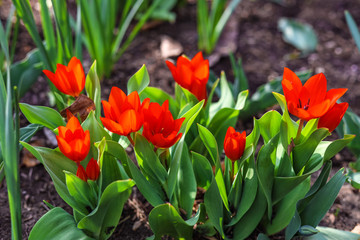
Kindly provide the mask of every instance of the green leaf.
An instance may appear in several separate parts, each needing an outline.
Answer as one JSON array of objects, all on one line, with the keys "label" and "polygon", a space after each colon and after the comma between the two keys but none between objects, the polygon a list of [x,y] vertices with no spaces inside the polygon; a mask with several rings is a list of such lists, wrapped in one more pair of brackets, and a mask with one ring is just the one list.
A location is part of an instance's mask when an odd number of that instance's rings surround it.
[{"label": "green leaf", "polygon": [[316,229],[320,231],[317,234],[307,237],[302,238],[305,240],[335,240],[342,239],[353,240],[357,240],[360,238],[360,234],[358,234],[341,230],[325,227],[318,226]]},{"label": "green leaf", "polygon": [[143,65],[129,80],[127,86],[127,93],[129,94],[134,91],[137,91],[139,94],[149,85],[150,81],[149,75],[145,65]]},{"label": "green leaf", "polygon": [[268,235],[272,235],[280,231],[289,225],[295,213],[296,209],[296,205],[299,200],[303,198],[310,187],[310,179],[309,177],[298,185],[294,187],[292,191],[285,196],[281,201],[274,206],[274,210],[275,216],[269,221],[265,223],[266,232]]},{"label": "green leaf", "polygon": [[295,146],[292,153],[293,155],[293,165],[295,173],[297,174],[302,170],[313,154],[318,145],[325,137],[329,135],[329,131],[327,129],[321,128],[315,131],[310,135],[308,139],[298,145]]},{"label": "green leaf", "polygon": [[207,214],[210,220],[214,226],[223,238],[224,238],[223,222],[224,218],[223,214],[223,203],[221,194],[217,184],[214,178],[212,178],[212,181],[209,187],[204,196],[204,202],[206,209]]},{"label": "green leaf", "polygon": [[282,30],[284,41],[292,45],[304,53],[307,53],[315,51],[318,42],[317,37],[311,25],[302,23],[296,20],[292,19],[285,18],[281,18],[278,22],[278,27],[281,32]]},{"label": "green leaf", "polygon": [[351,14],[346,10],[345,12],[345,16],[348,27],[354,40],[359,51],[360,51],[360,34],[358,28],[358,27]]},{"label": "green leaf", "polygon": [[151,228],[155,235],[155,239],[161,239],[161,237],[165,235],[169,235],[177,239],[192,239],[193,227],[184,221],[174,207],[170,204],[163,204],[156,207],[150,212],[149,217],[149,223]]},{"label": "green leaf", "polygon": [[60,126],[65,126],[66,124],[61,115],[55,110],[48,107],[40,106],[34,106],[24,103],[20,103],[19,106],[21,110],[27,119],[30,123],[43,125],[51,130],[53,130],[59,127]]},{"label": "green leaf", "polygon": [[279,132],[281,119],[281,115],[277,111],[273,110],[264,114],[258,121],[259,125],[260,133],[263,138],[265,143],[267,143]]},{"label": "green leaf", "polygon": [[112,155],[105,151],[101,154],[101,155],[100,159],[99,159],[101,171],[100,182],[100,188],[102,192],[106,189],[106,187],[112,183],[112,182],[123,179],[122,178],[121,172],[118,165],[118,164],[116,160]]},{"label": "green leaf", "polygon": [[329,182],[318,191],[307,205],[306,207],[300,214],[302,225],[309,225],[315,227],[317,226],[328,210],[329,210],[346,179],[346,178],[343,174],[345,169],[340,169],[329,181]]},{"label": "green leaf", "polygon": [[185,113],[178,117],[180,118],[184,117],[185,119],[179,131],[180,132],[184,133],[183,136],[185,136],[187,132],[188,132],[194,121],[202,109],[204,104],[204,101],[202,101],[198,103]]},{"label": "green leaf", "polygon": [[178,177],[177,181],[179,186],[179,206],[183,209],[184,209],[187,214],[187,218],[190,218],[192,213],[192,209],[194,205],[194,201],[196,197],[197,191],[197,187],[196,180],[189,153],[187,146],[184,144],[182,156],[180,163],[180,168],[178,173]]},{"label": "green leaf", "polygon": [[197,185],[205,190],[207,190],[210,186],[213,174],[211,165],[208,159],[202,155],[195,152],[191,152],[192,156],[192,161],[194,172],[196,179]]},{"label": "green leaf", "polygon": [[85,86],[86,91],[89,98],[93,100],[94,103],[96,108],[95,111],[95,115],[97,120],[100,121],[101,109],[101,90],[100,81],[96,70],[97,68],[96,60],[95,60],[90,68],[90,69],[86,77]]},{"label": "green leaf", "polygon": [[156,102],[162,105],[165,100],[168,100],[169,102],[169,109],[171,112],[173,116],[177,116],[177,115],[179,111],[179,107],[176,101],[167,93],[161,89],[153,87],[149,87],[148,85],[140,94],[140,98],[142,101],[146,98],[150,98],[152,102]]},{"label": "green leaf", "polygon": [[29,236],[29,240],[54,239],[54,240],[67,239],[92,240],[93,238],[88,237],[84,232],[77,228],[76,223],[71,215],[61,208],[55,207],[45,214],[40,219],[34,226],[31,231]]},{"label": "green leaf", "polygon": [[233,239],[246,239],[255,229],[259,223],[263,216],[266,210],[267,206],[266,199],[261,189],[259,188],[258,187],[256,197],[251,207],[246,213],[234,227],[233,234]]},{"label": "green leaf", "polygon": [[[66,184],[70,194],[79,204],[82,204],[85,209],[87,208],[94,209],[97,204],[97,199],[95,198],[97,197],[92,194],[91,188],[88,183],[84,181],[78,177],[73,173],[65,171],[66,180]],[[89,213],[87,212],[83,212],[81,213],[85,215]]]},{"label": "green leaf", "polygon": [[293,238],[293,237],[298,231],[301,226],[301,220],[298,212],[296,210],[295,213],[290,223],[287,227],[285,231],[285,240],[289,240]]},{"label": "green leaf", "polygon": [[219,156],[218,150],[217,143],[214,137],[210,131],[204,127],[198,124],[199,131],[199,135],[208,151],[211,157],[213,164],[216,168],[215,172],[215,176],[214,176],[219,189],[220,195],[227,210],[229,211],[229,207],[225,185],[221,166]]},{"label": "green leaf", "polygon": [[54,183],[55,188],[57,192],[63,200],[73,208],[80,212],[87,212],[87,210],[74,199],[69,192],[66,183],[66,178],[63,170],[76,174],[77,168],[76,163],[66,157],[60,152],[52,149],[40,147],[34,147],[24,142],[20,143],[28,150],[42,163],[52,179]]},{"label": "green leaf", "polygon": [[184,140],[181,140],[176,146],[175,151],[171,160],[169,171],[169,174],[167,180],[167,195],[171,202],[174,192],[175,188],[177,184],[179,168],[180,168],[180,163],[183,157],[183,154],[187,154],[187,150],[186,146],[184,149]]},{"label": "green leaf", "polygon": [[259,182],[259,187],[263,192],[266,198],[268,205],[268,219],[271,219],[272,213],[272,195],[274,176],[274,166],[271,157],[276,151],[276,146],[278,143],[279,138],[279,133],[269,141],[269,142],[262,147],[259,152],[256,164],[256,170]]},{"label": "green leaf", "polygon": [[151,145],[146,139],[146,138],[141,135],[137,133],[136,135],[135,148],[136,158],[140,167],[145,173],[147,175],[154,179],[157,179],[163,186],[168,178],[168,174],[164,167],[160,162]]},{"label": "green leaf", "polygon": [[253,204],[254,201],[257,194],[258,188],[258,178],[255,171],[255,159],[253,154],[249,160],[249,161],[246,173],[244,180],[244,183],[242,191],[242,195],[235,217],[233,217],[228,225],[229,227],[235,225],[247,212]]},{"label": "green leaf", "polygon": [[131,188],[135,185],[134,181],[129,179],[130,180],[121,180],[115,181],[109,185],[107,187],[101,196],[99,203],[95,210],[81,220],[78,224],[78,228],[82,229],[87,232],[91,233],[92,236],[97,239],[106,239],[110,237],[118,224],[121,216],[124,204],[126,203],[131,193]]}]

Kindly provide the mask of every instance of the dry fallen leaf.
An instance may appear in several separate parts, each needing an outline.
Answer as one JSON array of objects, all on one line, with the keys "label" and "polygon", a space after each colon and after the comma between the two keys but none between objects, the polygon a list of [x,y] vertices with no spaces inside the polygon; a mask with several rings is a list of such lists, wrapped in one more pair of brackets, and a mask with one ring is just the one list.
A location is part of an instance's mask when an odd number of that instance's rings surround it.
[{"label": "dry fallen leaf", "polygon": [[[22,151],[22,164],[29,168],[32,167],[36,166],[37,165],[41,163],[35,158],[33,154],[32,154],[25,148],[23,148]],[[29,143],[33,146],[38,146],[43,147],[45,146],[42,140],[36,140]]]},{"label": "dry fallen leaf", "polygon": [[85,95],[81,94],[75,101],[72,105],[67,108],[66,108],[61,111],[61,115],[65,118],[67,117],[66,110],[68,110],[75,116],[77,116],[78,113],[82,121],[84,121],[87,117],[91,110],[95,110],[95,105],[93,101]]},{"label": "dry fallen leaf", "polygon": [[358,224],[350,231],[353,233],[360,234],[360,224]]},{"label": "dry fallen leaf", "polygon": [[183,48],[181,44],[168,36],[162,36],[161,38],[161,42],[160,47],[161,55],[163,58],[176,57],[180,55],[183,51]]}]

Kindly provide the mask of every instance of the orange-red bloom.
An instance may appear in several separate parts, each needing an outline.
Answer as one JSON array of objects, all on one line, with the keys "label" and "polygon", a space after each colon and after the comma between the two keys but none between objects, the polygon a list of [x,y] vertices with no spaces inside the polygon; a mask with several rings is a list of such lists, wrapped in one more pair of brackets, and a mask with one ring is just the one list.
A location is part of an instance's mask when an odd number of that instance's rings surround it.
[{"label": "orange-red bloom", "polygon": [[335,103],[335,104],[326,114],[321,117],[320,118],[318,124],[318,128],[328,128],[330,132],[331,132],[336,129],[344,115],[348,107],[348,103],[344,102],[346,103],[341,103],[339,104]]},{"label": "orange-red bloom", "polygon": [[84,181],[87,181],[87,176],[85,170],[83,166],[79,164],[78,167],[76,175],[78,177]]},{"label": "orange-red bloom", "polygon": [[112,87],[109,99],[109,101],[102,101],[105,117],[100,118],[104,126],[112,132],[117,134],[126,136],[133,132],[138,131],[141,127],[143,123],[143,119],[142,108],[140,102],[139,94],[135,91],[128,96],[120,89],[116,87]]},{"label": "orange-red bloom", "polygon": [[235,161],[239,159],[243,155],[246,143],[246,133],[244,130],[242,133],[238,132],[236,132],[234,128],[230,126],[227,131],[226,134],[224,142],[224,148],[225,154],[230,160]]},{"label": "orange-red bloom", "polygon": [[83,68],[80,60],[73,56],[72,58],[67,66],[61,64],[57,64],[57,68],[55,73],[48,70],[43,70],[43,72],[50,80],[55,86],[58,90],[65,94],[70,95],[74,97],[78,97],[84,88],[85,84],[85,76]]},{"label": "orange-red bloom", "polygon": [[317,118],[323,116],[328,110],[334,106],[336,101],[348,90],[344,88],[332,89],[327,92],[327,82],[325,76],[321,73],[311,77],[303,86],[300,80],[296,75],[296,74],[287,68],[285,68],[282,83],[284,94],[286,99],[289,112],[303,120],[307,121],[311,119]]},{"label": "orange-red bloom", "polygon": [[88,179],[95,181],[98,179],[100,172],[100,168],[97,161],[92,158],[91,158],[87,165],[86,170],[86,175]]},{"label": "orange-red bloom", "polygon": [[182,118],[174,120],[172,115],[169,109],[169,103],[167,99],[161,106],[157,103],[150,103],[150,99],[145,99],[143,103],[144,107],[143,111],[144,115],[143,135],[148,141],[152,142],[155,147],[160,148],[168,148],[175,144],[181,137],[183,133],[178,133],[185,118]]},{"label": "orange-red bloom", "polygon": [[58,129],[59,134],[60,135],[56,136],[58,143],[59,148],[62,153],[67,157],[75,162],[79,162],[85,159],[89,152],[90,148],[90,135],[89,130],[84,131],[80,124],[78,120],[75,116],[71,116],[66,126],[67,127],[61,126]]},{"label": "orange-red bloom", "polygon": [[209,77],[209,61],[203,59],[202,52],[198,52],[192,60],[190,60],[184,56],[180,56],[177,60],[176,66],[169,61],[165,61],[172,74],[176,82],[182,87],[188,90],[195,95],[198,100],[200,101],[207,98],[206,84],[207,84]]}]

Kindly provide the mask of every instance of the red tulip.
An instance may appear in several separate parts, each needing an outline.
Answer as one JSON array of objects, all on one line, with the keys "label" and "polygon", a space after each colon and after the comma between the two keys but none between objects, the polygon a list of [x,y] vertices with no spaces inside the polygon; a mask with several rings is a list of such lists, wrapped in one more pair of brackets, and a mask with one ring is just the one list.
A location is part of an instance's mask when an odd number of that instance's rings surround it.
[{"label": "red tulip", "polygon": [[181,137],[183,133],[178,133],[185,118],[182,118],[174,120],[172,115],[169,109],[169,103],[167,99],[161,106],[157,103],[150,103],[150,99],[145,99],[143,103],[144,107],[143,111],[144,115],[143,135],[148,141],[152,142],[155,147],[160,148],[168,148],[175,144]]},{"label": "red tulip", "polygon": [[207,98],[206,84],[207,84],[209,77],[209,61],[203,59],[202,52],[198,52],[192,60],[190,60],[184,56],[180,56],[177,60],[176,66],[169,61],[165,61],[172,74],[175,81],[182,87],[188,90],[193,94],[194,94],[199,101]]},{"label": "red tulip", "polygon": [[79,164],[78,167],[76,175],[78,177],[84,181],[87,181],[87,176],[85,170],[83,166]]},{"label": "red tulip", "polygon": [[330,109],[334,106],[336,101],[348,90],[344,88],[332,89],[327,92],[327,82],[325,76],[321,73],[314,76],[309,79],[303,86],[300,80],[296,75],[296,74],[287,68],[285,68],[282,83],[283,88],[285,97],[287,102],[287,106],[290,113],[294,115],[303,120],[309,121],[311,119],[318,118],[322,116]]},{"label": "red tulip", "polygon": [[230,126],[227,131],[224,142],[224,148],[225,154],[230,160],[235,161],[239,159],[243,155],[246,143],[246,133],[244,130],[242,133],[238,132],[236,132],[234,128]]},{"label": "red tulip", "polygon": [[142,110],[138,93],[135,91],[128,96],[120,89],[116,87],[113,87],[109,97],[109,101],[102,101],[105,117],[100,118],[104,126],[112,132],[117,134],[126,136],[133,132],[138,131],[141,127],[143,123],[143,117]]},{"label": "red tulip", "polygon": [[86,175],[88,179],[95,181],[98,179],[100,172],[100,168],[97,161],[92,158],[91,158],[87,165],[86,170]]},{"label": "red tulip", "polygon": [[66,126],[67,127],[61,126],[58,129],[59,134],[60,135],[56,136],[58,143],[59,148],[62,153],[67,157],[72,160],[76,162],[80,162],[86,158],[89,152],[90,148],[90,135],[89,130],[84,131],[76,117],[71,115],[71,116]]},{"label": "red tulip", "polygon": [[84,88],[85,84],[85,76],[83,68],[80,60],[73,56],[72,58],[67,66],[61,64],[57,64],[57,68],[55,73],[48,70],[43,70],[43,72],[50,80],[54,84],[57,89],[63,93],[74,97],[78,97]]},{"label": "red tulip", "polygon": [[344,115],[348,107],[348,103],[344,102],[346,103],[341,103],[339,104],[335,103],[335,104],[326,114],[321,117],[320,118],[318,124],[318,128],[328,128],[330,132],[331,132],[336,129]]}]

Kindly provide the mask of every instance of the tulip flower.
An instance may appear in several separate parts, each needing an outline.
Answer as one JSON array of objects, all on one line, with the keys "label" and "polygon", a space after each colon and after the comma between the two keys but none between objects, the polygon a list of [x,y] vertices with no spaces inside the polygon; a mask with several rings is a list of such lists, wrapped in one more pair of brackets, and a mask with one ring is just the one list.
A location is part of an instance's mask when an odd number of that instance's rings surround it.
[{"label": "tulip flower", "polygon": [[86,158],[89,152],[90,148],[90,135],[89,130],[84,131],[76,117],[71,115],[68,122],[66,126],[60,126],[58,129],[59,135],[56,137],[60,151],[67,157],[72,160],[76,162],[80,162]]},{"label": "tulip flower", "polygon": [[310,78],[303,86],[300,79],[296,75],[296,74],[287,68],[285,68],[282,83],[283,88],[285,97],[287,102],[287,106],[290,113],[296,116],[302,120],[308,121],[311,119],[318,118],[324,115],[330,109],[334,106],[336,101],[348,90],[344,88],[332,89],[327,92],[327,81],[325,77],[322,73],[316,75]]},{"label": "tulip flower", "polygon": [[57,68],[55,73],[48,70],[43,70],[43,72],[50,80],[54,84],[57,89],[63,93],[74,97],[78,97],[84,88],[85,84],[85,74],[80,60],[75,57],[73,57],[67,66],[61,64],[57,64]]},{"label": "tulip flower", "polygon": [[143,111],[144,115],[143,136],[149,141],[157,148],[168,148],[175,144],[181,137],[183,133],[178,133],[185,118],[182,118],[174,120],[172,115],[169,109],[169,103],[167,99],[161,106],[157,103],[150,103],[150,99],[145,99],[143,103],[144,106]]},{"label": "tulip flower", "polygon": [[165,61],[172,74],[175,81],[182,87],[188,90],[195,95],[198,100],[200,101],[207,98],[206,84],[207,84],[209,77],[209,61],[203,59],[202,52],[198,52],[192,60],[190,60],[184,56],[180,56],[177,60],[176,66],[169,61]]},{"label": "tulip flower", "polygon": [[227,131],[226,134],[224,141],[224,147],[225,155],[233,162],[239,159],[243,155],[246,143],[246,133],[244,130],[242,133],[238,132],[236,132],[234,128],[230,126]]},{"label": "tulip flower", "polygon": [[132,132],[138,131],[141,127],[143,123],[143,119],[142,108],[140,102],[139,94],[135,91],[128,96],[120,89],[116,87],[112,87],[109,99],[109,101],[102,101],[105,117],[100,118],[104,126],[110,131],[117,134],[127,136]]},{"label": "tulip flower", "polygon": [[344,102],[346,103],[341,103],[339,104],[335,103],[335,104],[326,114],[321,117],[320,118],[318,124],[318,128],[328,128],[329,130],[329,132],[331,132],[336,129],[344,115],[348,107],[348,103]]},{"label": "tulip flower", "polygon": [[82,165],[78,164],[78,167],[76,175],[78,177],[84,181],[87,181],[87,177],[84,167]]},{"label": "tulip flower", "polygon": [[86,169],[86,175],[88,179],[95,181],[98,179],[100,172],[100,168],[97,161],[92,158],[91,159],[88,163]]}]

